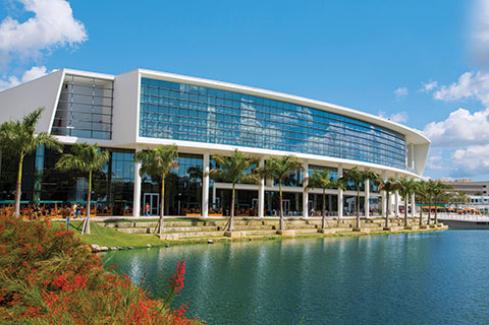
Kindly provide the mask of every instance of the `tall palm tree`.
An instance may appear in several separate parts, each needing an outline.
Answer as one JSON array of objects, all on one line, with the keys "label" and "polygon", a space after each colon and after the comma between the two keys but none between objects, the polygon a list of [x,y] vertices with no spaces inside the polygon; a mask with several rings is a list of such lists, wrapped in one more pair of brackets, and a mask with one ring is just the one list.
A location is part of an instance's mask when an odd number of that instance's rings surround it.
[{"label": "tall palm tree", "polygon": [[292,156],[283,156],[279,157],[272,157],[266,161],[264,166],[257,169],[258,173],[263,177],[269,177],[274,179],[278,181],[279,193],[279,209],[280,219],[279,232],[283,232],[285,229],[285,223],[283,211],[283,193],[282,189],[285,178],[295,171],[302,169],[302,164],[296,157]]},{"label": "tall palm tree", "polygon": [[435,225],[438,224],[438,214],[437,212],[438,208],[437,204],[441,202],[445,199],[449,199],[447,197],[447,191],[451,188],[450,186],[445,184],[438,180],[434,182],[432,189],[433,199],[435,206],[435,212],[434,221]]},{"label": "tall palm tree", "polygon": [[325,229],[326,225],[326,190],[331,188],[333,182],[330,171],[326,169],[320,170],[315,170],[311,177],[309,178],[308,187],[311,188],[318,188],[322,189],[322,216],[321,229]]},{"label": "tall palm tree", "polygon": [[160,145],[153,149],[148,149],[137,152],[135,156],[136,161],[141,162],[140,175],[149,175],[154,180],[159,180],[161,185],[160,194],[160,212],[159,221],[156,230],[156,232],[161,238],[164,226],[165,186],[165,179],[173,168],[177,167],[178,163],[177,161],[178,155],[177,146],[173,145]]},{"label": "tall palm tree", "polygon": [[399,191],[404,201],[404,226],[408,228],[408,204],[409,198],[414,192],[415,194],[416,187],[417,185],[415,180],[406,178],[404,178],[400,180],[400,187]]},{"label": "tall palm tree", "polygon": [[[437,186],[438,188],[437,182],[431,179],[429,179],[426,183],[426,192],[428,204],[428,216],[427,225],[429,226],[431,223],[431,214],[432,206],[435,196],[437,192]],[[436,211],[436,206],[435,209]]]},{"label": "tall palm tree", "polygon": [[379,189],[385,191],[386,197],[386,203],[385,224],[385,228],[389,228],[389,209],[390,201],[389,203],[390,193],[391,193],[399,189],[400,187],[399,181],[396,179],[391,177],[386,180],[381,180],[379,183]]},{"label": "tall palm tree", "polygon": [[0,149],[5,155],[9,155],[13,157],[17,160],[17,177],[16,184],[15,207],[15,216],[20,217],[20,207],[22,184],[22,175],[24,159],[29,154],[35,151],[37,147],[43,145],[48,149],[61,150],[61,146],[55,137],[47,133],[43,132],[36,134],[35,129],[43,111],[42,107],[28,114],[21,120],[4,122],[0,127]]},{"label": "tall palm tree", "polygon": [[82,172],[87,173],[88,180],[88,184],[86,206],[86,216],[83,222],[82,230],[82,234],[90,234],[90,224],[89,220],[90,216],[91,204],[92,180],[94,172],[100,171],[109,160],[109,152],[105,150],[101,150],[96,144],[89,144],[83,143],[81,144],[74,144],[71,149],[71,153],[67,153],[63,154],[56,164],[56,169],[64,171],[76,170]]},{"label": "tall palm tree", "polygon": [[231,235],[232,231],[234,231],[234,222],[236,194],[236,184],[237,184],[243,181],[254,180],[254,175],[247,172],[253,165],[257,163],[257,159],[249,157],[245,154],[237,150],[230,156],[215,155],[213,157],[217,164],[217,167],[211,170],[211,174],[213,178],[216,178],[232,184],[231,202],[230,211],[230,216],[226,233],[226,235]]},{"label": "tall palm tree", "polygon": [[370,170],[365,170],[363,171],[355,167],[346,172],[346,178],[350,179],[355,183],[356,195],[356,230],[360,229],[360,190],[364,185],[366,180],[375,180],[379,177],[376,173]]},{"label": "tall palm tree", "polygon": [[[428,201],[429,196],[427,182],[425,181],[418,181],[415,188],[416,200],[421,203],[424,204]],[[423,208],[422,204],[420,208],[419,225],[420,227],[423,226]]]}]

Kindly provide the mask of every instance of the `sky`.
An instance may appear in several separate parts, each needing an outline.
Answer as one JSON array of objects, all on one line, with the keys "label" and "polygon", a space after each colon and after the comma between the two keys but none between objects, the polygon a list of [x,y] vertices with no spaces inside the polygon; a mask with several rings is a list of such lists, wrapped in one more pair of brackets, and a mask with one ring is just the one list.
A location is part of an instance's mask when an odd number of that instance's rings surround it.
[{"label": "sky", "polygon": [[415,0],[405,1],[373,0],[234,0],[139,1],[35,0],[0,0],[0,89],[4,89],[43,75],[55,69],[69,68],[115,74],[119,74],[138,68],[145,68],[219,80],[278,91],[334,103],[385,117],[423,131],[432,141],[425,175],[434,178],[454,178],[489,179],[489,0]]}]

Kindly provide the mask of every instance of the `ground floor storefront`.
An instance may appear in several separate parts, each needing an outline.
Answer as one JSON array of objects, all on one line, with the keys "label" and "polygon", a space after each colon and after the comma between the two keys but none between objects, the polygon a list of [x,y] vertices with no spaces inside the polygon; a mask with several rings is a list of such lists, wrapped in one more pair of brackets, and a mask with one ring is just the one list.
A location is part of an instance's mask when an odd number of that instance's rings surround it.
[{"label": "ground floor storefront", "polygon": [[[329,169],[332,179],[340,177],[348,170],[340,166],[324,166],[314,165],[304,161],[302,170],[291,173],[284,182],[283,191],[283,211],[286,216],[293,217],[320,216],[323,212],[328,216],[352,216],[357,214],[357,206],[361,215],[368,217],[382,214],[388,202],[390,214],[397,215],[404,208],[398,193],[392,193],[389,199],[367,180],[357,191],[352,182],[348,181],[346,190],[328,189],[324,196],[321,189],[308,188],[307,179],[317,169]],[[109,162],[94,175],[92,197],[92,214],[99,216],[153,216],[159,214],[161,202],[161,184],[144,175],[140,175],[140,164],[134,161],[135,150],[107,148],[110,154]],[[218,167],[212,156],[212,151],[200,154],[192,153],[179,153],[177,166],[170,173],[165,180],[165,196],[164,201],[165,215],[197,217],[226,216],[230,215],[231,195],[231,185],[223,180],[211,178],[209,171]],[[44,215],[57,214],[64,207],[75,206],[80,215],[84,214],[87,186],[87,176],[79,172],[62,172],[56,169],[55,164],[62,154],[38,147],[35,153],[26,158],[23,171],[24,177],[22,189],[22,214],[29,215],[36,211]],[[257,184],[237,184],[235,214],[239,216],[273,217],[279,214],[279,195],[277,181],[272,179],[260,179]],[[4,158],[1,163],[0,176],[0,208],[4,213],[12,207],[15,195],[16,163]],[[414,203],[412,199],[407,209],[411,212]],[[70,152],[70,146],[65,146],[64,152]]]}]

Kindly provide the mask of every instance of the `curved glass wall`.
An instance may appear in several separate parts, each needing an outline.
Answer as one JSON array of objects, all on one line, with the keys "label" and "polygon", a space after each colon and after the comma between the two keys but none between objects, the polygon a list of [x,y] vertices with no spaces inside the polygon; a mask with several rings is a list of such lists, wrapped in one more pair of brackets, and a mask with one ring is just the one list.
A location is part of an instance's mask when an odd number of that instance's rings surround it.
[{"label": "curved glass wall", "polygon": [[404,169],[406,165],[406,144],[404,136],[394,131],[369,123],[341,115],[306,106],[234,92],[205,87],[146,78],[141,79],[141,91],[140,136],[147,137],[192,141],[241,146],[319,155],[374,163]]}]

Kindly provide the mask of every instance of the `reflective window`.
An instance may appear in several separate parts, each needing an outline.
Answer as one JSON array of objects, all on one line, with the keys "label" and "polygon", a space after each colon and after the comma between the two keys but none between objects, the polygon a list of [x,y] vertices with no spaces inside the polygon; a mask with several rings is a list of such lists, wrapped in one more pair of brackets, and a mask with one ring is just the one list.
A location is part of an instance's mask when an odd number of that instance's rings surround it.
[{"label": "reflective window", "polygon": [[141,89],[140,136],[242,146],[311,154],[369,162],[399,168],[405,168],[406,145],[404,136],[394,131],[376,125],[333,113],[301,105],[233,92],[187,84],[142,78]]},{"label": "reflective window", "polygon": [[112,123],[113,93],[113,81],[107,80],[67,75],[64,81],[52,128],[52,134],[59,135],[72,136],[85,138],[106,139],[111,139]]}]

